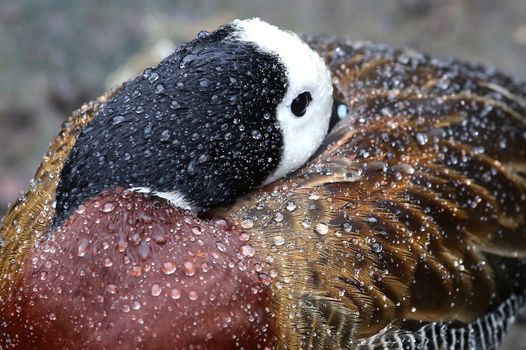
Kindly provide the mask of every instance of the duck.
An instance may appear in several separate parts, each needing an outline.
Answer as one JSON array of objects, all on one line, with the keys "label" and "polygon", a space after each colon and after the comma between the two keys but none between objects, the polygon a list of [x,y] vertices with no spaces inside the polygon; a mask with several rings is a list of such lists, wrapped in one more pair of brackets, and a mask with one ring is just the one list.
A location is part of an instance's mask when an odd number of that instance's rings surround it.
[{"label": "duck", "polygon": [[[525,303],[526,239],[526,85],[492,68],[349,39],[326,36],[298,36],[255,19],[234,22],[184,45],[157,67],[73,113],[52,144],[27,191],[6,214],[0,235],[0,347],[21,348],[262,349],[384,349],[497,348]],[[177,73],[186,79],[173,95],[186,97],[174,102],[157,95],[178,83]],[[224,127],[214,119],[230,112],[241,120]],[[177,143],[172,154],[162,147],[167,138]],[[214,142],[216,135],[231,135],[232,142]],[[167,107],[174,110],[174,119],[165,120]],[[227,103],[216,105],[216,99],[229,98]],[[232,102],[237,112],[226,108]]]}]

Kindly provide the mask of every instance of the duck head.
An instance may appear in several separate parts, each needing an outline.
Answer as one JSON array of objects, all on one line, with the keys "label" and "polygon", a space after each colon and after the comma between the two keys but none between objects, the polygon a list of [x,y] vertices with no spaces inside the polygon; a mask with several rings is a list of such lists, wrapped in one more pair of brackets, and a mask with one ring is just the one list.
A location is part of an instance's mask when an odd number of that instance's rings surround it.
[{"label": "duck head", "polygon": [[231,202],[239,195],[284,176],[304,164],[321,143],[328,130],[332,105],[332,87],[330,73],[321,58],[294,33],[283,31],[257,18],[246,20],[237,20],[211,33],[201,32],[196,39],[181,46],[156,67],[145,70],[142,75],[125,84],[117,95],[107,103],[80,135],[64,166],[57,191],[57,211],[54,225],[58,226],[68,215],[84,201],[107,188],[121,187],[164,197],[175,206],[195,211]]}]

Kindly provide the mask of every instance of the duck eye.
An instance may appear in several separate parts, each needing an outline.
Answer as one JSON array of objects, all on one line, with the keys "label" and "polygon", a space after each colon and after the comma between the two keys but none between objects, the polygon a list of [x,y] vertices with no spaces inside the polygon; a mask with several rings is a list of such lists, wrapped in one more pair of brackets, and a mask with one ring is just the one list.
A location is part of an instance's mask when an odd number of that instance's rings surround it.
[{"label": "duck eye", "polygon": [[306,91],[300,94],[292,101],[291,106],[291,110],[295,116],[300,117],[302,117],[306,112],[306,110],[309,104],[312,100],[312,96],[311,96],[310,92]]}]

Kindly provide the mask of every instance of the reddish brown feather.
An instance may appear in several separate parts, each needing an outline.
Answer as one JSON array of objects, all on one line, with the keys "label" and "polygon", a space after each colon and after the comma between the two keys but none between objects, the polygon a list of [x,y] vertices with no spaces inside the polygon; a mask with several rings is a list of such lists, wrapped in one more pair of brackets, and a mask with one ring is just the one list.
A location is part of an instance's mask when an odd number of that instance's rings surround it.
[{"label": "reddish brown feather", "polygon": [[165,201],[148,198],[138,194],[118,190],[101,194],[85,203],[48,239],[43,240],[29,255],[15,283],[16,290],[7,305],[2,305],[5,339],[0,340],[2,347],[11,339],[18,348],[78,348],[105,349],[125,348],[162,349],[187,348],[200,349],[251,348],[264,347],[272,342],[272,321],[268,310],[270,287],[259,276],[268,276],[251,245],[249,237],[237,227],[225,227],[205,222],[184,211],[170,207]]}]

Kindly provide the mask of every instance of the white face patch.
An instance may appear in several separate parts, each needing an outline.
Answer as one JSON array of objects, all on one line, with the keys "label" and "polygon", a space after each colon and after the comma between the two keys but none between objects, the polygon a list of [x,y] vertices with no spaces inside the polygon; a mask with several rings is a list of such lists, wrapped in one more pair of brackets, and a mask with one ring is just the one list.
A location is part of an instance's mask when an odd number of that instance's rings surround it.
[{"label": "white face patch", "polygon": [[129,191],[140,193],[147,194],[161,198],[167,200],[169,204],[175,207],[190,211],[195,214],[197,212],[197,208],[196,208],[189,203],[181,193],[177,192],[167,192],[153,191],[152,189],[145,187],[134,187],[129,189]]},{"label": "white face patch", "polygon": [[[332,86],[330,72],[320,56],[294,33],[282,30],[257,18],[245,20],[236,20],[231,23],[239,29],[237,35],[240,40],[256,44],[262,51],[276,55],[285,68],[289,85],[286,93],[281,103],[277,107],[276,114],[282,133],[284,145],[281,161],[275,171],[265,180],[264,184],[270,183],[303,166],[321,144],[327,133],[332,111]],[[290,108],[294,99],[304,92],[310,93],[312,99],[303,116],[297,117]]]}]

